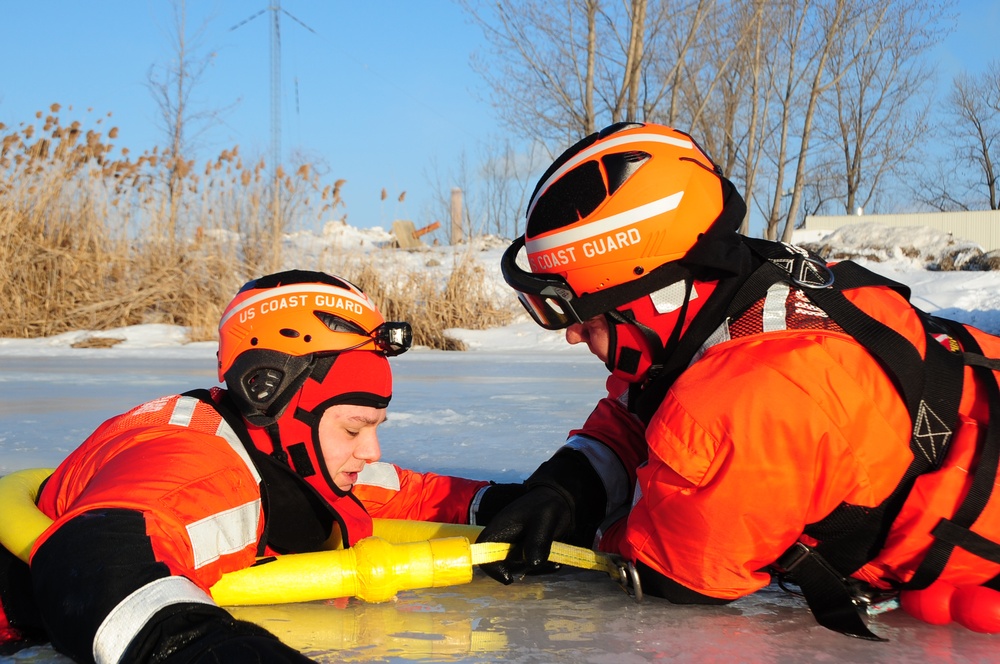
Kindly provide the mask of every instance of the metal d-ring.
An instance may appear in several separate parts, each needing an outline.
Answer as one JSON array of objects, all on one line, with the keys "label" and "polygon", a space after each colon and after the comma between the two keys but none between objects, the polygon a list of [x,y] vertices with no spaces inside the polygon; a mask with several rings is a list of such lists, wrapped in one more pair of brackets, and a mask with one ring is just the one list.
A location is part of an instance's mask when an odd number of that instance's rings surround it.
[{"label": "metal d-ring", "polygon": [[618,556],[614,556],[617,572],[617,581],[626,593],[633,597],[636,602],[641,602],[643,598],[641,583],[638,572],[634,564],[630,561],[626,561]]},{"label": "metal d-ring", "polygon": [[[792,264],[789,274],[790,280],[796,285],[804,288],[815,289],[829,288],[834,283],[835,277],[831,269],[822,261],[811,256],[796,252],[792,260]],[[813,281],[806,279],[808,274],[825,275],[822,281]]]}]

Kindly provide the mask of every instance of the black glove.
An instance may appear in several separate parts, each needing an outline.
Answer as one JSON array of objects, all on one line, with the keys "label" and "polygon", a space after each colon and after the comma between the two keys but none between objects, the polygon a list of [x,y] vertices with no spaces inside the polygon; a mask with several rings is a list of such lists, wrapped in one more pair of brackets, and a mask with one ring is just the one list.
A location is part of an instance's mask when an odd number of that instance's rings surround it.
[{"label": "black glove", "polygon": [[492,482],[481,495],[470,516],[470,523],[481,526],[486,526],[503,509],[526,493],[528,489],[524,484],[497,484]]},{"label": "black glove", "polygon": [[285,644],[265,629],[250,622],[237,620],[220,607],[203,604],[175,604],[162,609],[144,627],[125,651],[120,662],[154,662],[158,664],[306,664],[313,661]]},{"label": "black glove", "polygon": [[498,562],[482,564],[481,569],[492,578],[506,585],[526,573],[536,573],[555,569],[547,564],[552,543],[568,533],[573,523],[572,508],[562,493],[550,487],[540,486],[529,490],[494,517],[476,540],[480,542],[509,542],[513,545],[507,558]]},{"label": "black glove", "polygon": [[484,572],[501,583],[510,584],[517,575],[550,571],[554,568],[547,561],[553,540],[581,546],[591,546],[598,526],[606,515],[607,505],[606,492],[602,481],[586,457],[578,451],[564,448],[542,465],[524,482],[527,492],[512,502],[492,518],[477,540],[481,542],[508,542],[513,545],[506,560],[480,565]]}]

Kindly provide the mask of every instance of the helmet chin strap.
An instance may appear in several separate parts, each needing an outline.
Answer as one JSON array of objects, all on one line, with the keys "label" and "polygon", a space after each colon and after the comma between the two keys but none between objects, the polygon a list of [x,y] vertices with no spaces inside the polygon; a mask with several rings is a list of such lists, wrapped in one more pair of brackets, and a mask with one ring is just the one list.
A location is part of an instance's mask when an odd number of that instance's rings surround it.
[{"label": "helmet chin strap", "polygon": [[652,328],[638,320],[632,309],[612,310],[604,314],[609,326],[609,354],[606,365],[610,372],[618,371],[633,375],[637,380],[641,372],[641,361],[642,349],[626,346],[620,336],[617,326],[623,324],[631,325],[642,334],[649,349],[649,367],[641,381],[631,382],[645,382],[658,376],[662,370],[667,360],[677,347],[686,318],[693,288],[693,279],[687,277],[684,281],[684,295],[682,303],[678,309],[674,324],[666,341]]}]

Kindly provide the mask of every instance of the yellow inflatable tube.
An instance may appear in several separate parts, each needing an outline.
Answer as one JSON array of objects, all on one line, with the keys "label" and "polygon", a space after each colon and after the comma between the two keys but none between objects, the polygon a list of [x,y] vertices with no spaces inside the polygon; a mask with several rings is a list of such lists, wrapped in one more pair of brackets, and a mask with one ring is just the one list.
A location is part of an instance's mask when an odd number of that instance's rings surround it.
[{"label": "yellow inflatable tube", "polygon": [[0,478],[0,505],[4,506],[5,518],[0,520],[0,544],[23,561],[27,562],[35,540],[51,525],[52,521],[35,506],[41,483],[54,472],[50,469],[29,469],[12,473]]},{"label": "yellow inflatable tube", "polygon": [[[474,540],[481,528],[472,526],[375,519],[374,536],[363,540],[348,549],[286,555],[264,560],[252,567],[225,575],[211,590],[214,599],[221,605],[246,605],[277,604],[343,597],[356,597],[373,603],[390,599],[400,590],[446,586],[471,582],[474,561],[469,538]],[[27,563],[34,542],[53,522],[35,506],[41,482],[52,473],[51,469],[30,469],[12,473],[0,478],[0,505],[4,506],[5,518],[0,520],[0,544]]]}]

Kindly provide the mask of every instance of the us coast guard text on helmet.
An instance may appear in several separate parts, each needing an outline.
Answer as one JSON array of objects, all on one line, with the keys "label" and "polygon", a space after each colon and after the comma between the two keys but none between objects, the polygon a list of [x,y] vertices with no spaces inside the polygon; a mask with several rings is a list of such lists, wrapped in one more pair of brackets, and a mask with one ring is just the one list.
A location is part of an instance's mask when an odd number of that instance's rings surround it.
[{"label": "us coast guard text on helmet", "polygon": [[[585,257],[590,258],[633,245],[641,243],[641,235],[638,229],[630,228],[626,231],[622,231],[582,243],[579,247]],[[530,267],[535,271],[541,271],[568,264],[576,261],[576,246],[570,246],[528,257]]]},{"label": "us coast guard text on helmet", "polygon": [[[342,289],[318,287],[304,290],[300,285],[285,288],[281,287],[274,289],[264,297],[250,298],[239,307],[228,313],[226,319],[238,314],[241,324],[250,321],[258,315],[266,315],[294,308],[311,306],[316,309],[328,311],[340,310],[360,315],[367,309],[372,310],[373,306],[370,301],[357,297],[352,293],[346,292]],[[280,292],[287,289],[287,294]]]}]

